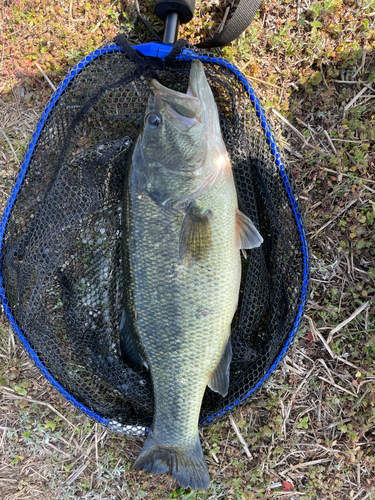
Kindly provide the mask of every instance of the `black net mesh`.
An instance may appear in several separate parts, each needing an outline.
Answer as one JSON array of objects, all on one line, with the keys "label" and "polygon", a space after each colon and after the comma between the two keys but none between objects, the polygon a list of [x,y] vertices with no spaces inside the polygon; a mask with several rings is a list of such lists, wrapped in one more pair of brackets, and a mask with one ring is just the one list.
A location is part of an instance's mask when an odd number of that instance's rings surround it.
[{"label": "black net mesh", "polygon": [[[36,145],[23,183],[8,221],[3,244],[2,270],[5,293],[14,318],[44,366],[70,395],[101,417],[132,433],[151,424],[153,409],[150,374],[146,368],[132,369],[122,361],[119,351],[119,329],[124,291],[121,261],[121,198],[127,162],[143,116],[150,79],[155,77],[166,87],[186,92],[191,61],[182,60],[161,64],[140,62],[118,51],[104,54],[94,59],[73,78],[52,109]],[[227,415],[230,407],[244,401],[248,393],[262,378],[278,356],[295,323],[301,300],[303,258],[299,231],[285,188],[247,92],[237,77],[225,67],[205,61],[205,70],[218,106],[223,136],[233,164],[240,208],[257,223],[264,240],[262,247],[251,251],[244,262],[239,305],[232,324],[233,359],[231,364],[229,393],[225,398],[207,389],[201,409],[201,425],[208,425]]]}]

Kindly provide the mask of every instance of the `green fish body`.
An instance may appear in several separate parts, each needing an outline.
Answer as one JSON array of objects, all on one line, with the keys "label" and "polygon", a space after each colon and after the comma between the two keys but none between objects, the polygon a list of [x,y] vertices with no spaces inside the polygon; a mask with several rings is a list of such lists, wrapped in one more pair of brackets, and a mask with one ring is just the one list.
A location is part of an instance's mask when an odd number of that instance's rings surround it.
[{"label": "green fish body", "polygon": [[125,308],[121,324],[121,351],[126,362],[146,364],[150,370],[153,384],[154,404],[153,424],[135,467],[156,474],[169,472],[182,486],[200,490],[208,487],[209,475],[199,440],[198,421],[203,396],[207,386],[225,396],[228,390],[230,361],[232,354],[230,339],[231,322],[237,306],[241,274],[240,248],[249,248],[261,245],[262,239],[249,219],[238,211],[237,197],[230,161],[221,135],[218,111],[201,62],[193,61],[187,95],[170,90],[153,80],[143,127],[137,139],[124,191],[123,224],[125,290]]}]

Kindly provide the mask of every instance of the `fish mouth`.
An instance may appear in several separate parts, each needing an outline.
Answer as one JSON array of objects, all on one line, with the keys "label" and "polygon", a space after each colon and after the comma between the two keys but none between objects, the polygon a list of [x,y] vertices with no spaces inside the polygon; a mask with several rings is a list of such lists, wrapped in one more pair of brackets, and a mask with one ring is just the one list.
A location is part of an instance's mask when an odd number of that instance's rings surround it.
[{"label": "fish mouth", "polygon": [[185,118],[195,119],[199,121],[202,113],[202,106],[200,101],[198,98],[191,95],[170,89],[160,84],[157,80],[153,79],[150,84],[151,95],[154,97],[154,103],[159,98],[167,105],[180,115]]},{"label": "fish mouth", "polygon": [[166,110],[169,121],[175,125],[179,129],[185,132],[189,130],[200,122],[196,117],[192,117],[192,118],[182,115],[172,106],[166,101]]}]

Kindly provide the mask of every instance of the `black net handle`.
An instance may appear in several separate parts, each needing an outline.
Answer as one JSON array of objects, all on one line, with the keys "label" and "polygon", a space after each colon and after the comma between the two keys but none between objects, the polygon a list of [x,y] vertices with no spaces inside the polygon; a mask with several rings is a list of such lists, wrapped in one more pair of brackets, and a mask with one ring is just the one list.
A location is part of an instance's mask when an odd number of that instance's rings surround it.
[{"label": "black net handle", "polygon": [[[237,38],[247,29],[259,8],[261,0],[241,0],[234,14],[222,31],[210,39],[197,44],[196,47],[201,48],[223,47]],[[165,21],[171,12],[177,12],[179,20],[183,25],[188,22],[194,17],[195,0],[154,0],[154,9],[157,16],[161,19]]]},{"label": "black net handle", "polygon": [[195,4],[195,0],[154,0],[154,9],[155,13],[161,20],[166,21],[168,14],[172,11],[178,13],[179,20],[181,24],[185,24],[191,20],[194,16]]},{"label": "black net handle", "polygon": [[257,12],[262,0],[241,0],[234,14],[222,31],[209,40],[205,40],[195,46],[199,48],[205,48],[222,47],[228,44],[240,36],[248,27],[255,16],[256,12]]},{"label": "black net handle", "polygon": [[[222,31],[210,39],[195,45],[200,49],[205,49],[215,47],[223,47],[237,38],[244,32],[254,18],[258,10],[262,0],[240,0],[237,9]],[[168,16],[171,12],[177,12],[180,23],[185,24],[189,22],[194,16],[195,0],[154,0],[154,6],[155,14],[163,21],[167,20]]]}]

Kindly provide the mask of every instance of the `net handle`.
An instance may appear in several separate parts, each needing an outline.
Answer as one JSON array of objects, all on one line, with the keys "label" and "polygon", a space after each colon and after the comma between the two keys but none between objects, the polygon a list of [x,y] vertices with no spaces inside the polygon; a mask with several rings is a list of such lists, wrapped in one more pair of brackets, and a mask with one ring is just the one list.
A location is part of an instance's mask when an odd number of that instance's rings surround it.
[{"label": "net handle", "polygon": [[[205,48],[222,47],[230,43],[241,35],[247,28],[250,24],[259,8],[261,0],[240,0],[238,7],[232,17],[222,31],[209,40],[205,40],[195,46],[199,48]],[[166,21],[163,43],[173,43],[177,40],[179,23],[185,24],[193,18],[195,6],[195,0],[154,0],[154,9],[155,13],[161,20]]]},{"label": "net handle", "polygon": [[154,12],[161,20],[166,21],[168,14],[172,11],[177,13],[181,24],[185,24],[189,22],[194,16],[195,4],[195,0],[154,0]]}]

